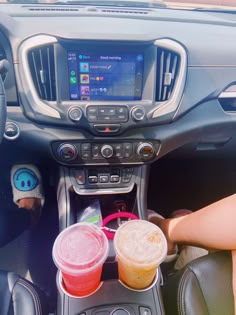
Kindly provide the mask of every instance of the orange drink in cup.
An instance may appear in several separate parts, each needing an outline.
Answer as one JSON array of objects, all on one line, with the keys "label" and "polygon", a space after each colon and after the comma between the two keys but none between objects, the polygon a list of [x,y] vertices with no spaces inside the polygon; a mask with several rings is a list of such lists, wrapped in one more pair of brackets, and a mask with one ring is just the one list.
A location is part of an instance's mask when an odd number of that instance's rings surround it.
[{"label": "orange drink in cup", "polygon": [[116,232],[114,240],[114,247],[117,257],[119,277],[120,281],[132,289],[140,290],[149,287],[152,283],[156,275],[159,265],[165,258],[167,254],[167,241],[161,229],[152,223],[144,220],[132,220],[121,225]]},{"label": "orange drink in cup", "polygon": [[54,243],[53,250],[53,259],[56,265],[61,272],[64,286],[64,288],[70,295],[81,297],[89,295],[98,289],[101,283],[101,278],[102,268],[108,254],[108,240],[100,228],[93,224],[85,223],[77,223],[67,228],[60,233]]}]

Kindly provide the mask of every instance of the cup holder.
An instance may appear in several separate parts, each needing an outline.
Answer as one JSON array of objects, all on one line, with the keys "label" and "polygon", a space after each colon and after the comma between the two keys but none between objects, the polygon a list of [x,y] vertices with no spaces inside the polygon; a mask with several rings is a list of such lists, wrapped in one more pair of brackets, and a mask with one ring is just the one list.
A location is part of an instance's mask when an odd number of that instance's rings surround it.
[{"label": "cup holder", "polygon": [[96,290],[95,290],[91,293],[87,295],[80,296],[74,295],[68,292],[65,287],[64,285],[61,271],[59,271],[59,275],[58,280],[60,281],[58,281],[60,289],[64,294],[72,298],[83,299],[81,298],[86,298],[93,295],[95,293],[100,289],[103,284],[103,282],[100,283]]},{"label": "cup holder", "polygon": [[147,287],[143,289],[135,289],[130,287],[120,280],[118,280],[121,285],[127,289],[128,289],[135,292],[145,292],[151,289],[156,285],[158,280],[159,274],[158,269],[154,279],[151,284]]}]

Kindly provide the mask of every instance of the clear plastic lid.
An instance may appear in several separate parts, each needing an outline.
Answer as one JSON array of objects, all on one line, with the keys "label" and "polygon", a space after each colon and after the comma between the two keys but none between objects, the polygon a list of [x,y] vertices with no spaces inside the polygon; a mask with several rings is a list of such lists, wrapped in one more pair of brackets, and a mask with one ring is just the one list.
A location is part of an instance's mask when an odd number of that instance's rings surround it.
[{"label": "clear plastic lid", "polygon": [[167,254],[167,242],[165,237],[161,229],[152,223],[144,220],[134,220],[123,224],[119,227],[116,233],[114,240],[114,245],[116,253],[120,257],[129,261],[136,264],[143,264],[141,265],[150,264],[160,264],[165,258]]},{"label": "clear plastic lid", "polygon": [[61,232],[56,239],[54,243],[53,250],[53,258],[55,263],[59,269],[65,272],[74,273],[86,272],[95,268],[100,264],[104,262],[107,257],[108,253],[108,241],[103,232],[98,227],[93,224],[87,223],[79,223],[72,225]]}]

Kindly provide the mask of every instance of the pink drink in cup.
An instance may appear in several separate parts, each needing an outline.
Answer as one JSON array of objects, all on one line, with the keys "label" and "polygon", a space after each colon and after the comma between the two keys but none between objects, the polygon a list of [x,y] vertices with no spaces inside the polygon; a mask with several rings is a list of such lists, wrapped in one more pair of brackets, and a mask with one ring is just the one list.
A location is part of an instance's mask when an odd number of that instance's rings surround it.
[{"label": "pink drink in cup", "polygon": [[165,258],[167,254],[167,241],[162,231],[156,225],[144,220],[133,220],[123,224],[119,227],[115,235],[114,242],[114,247],[117,257],[119,277],[120,281],[132,289],[140,290],[149,287],[153,282],[160,264]]},{"label": "pink drink in cup", "polygon": [[53,250],[53,258],[56,265],[62,274],[63,282],[66,290],[69,294],[80,297],[88,295],[94,292],[101,285],[101,276],[103,264],[107,258],[109,246],[107,238],[104,234],[96,225],[87,223],[77,223],[67,228],[60,233],[54,243]]}]

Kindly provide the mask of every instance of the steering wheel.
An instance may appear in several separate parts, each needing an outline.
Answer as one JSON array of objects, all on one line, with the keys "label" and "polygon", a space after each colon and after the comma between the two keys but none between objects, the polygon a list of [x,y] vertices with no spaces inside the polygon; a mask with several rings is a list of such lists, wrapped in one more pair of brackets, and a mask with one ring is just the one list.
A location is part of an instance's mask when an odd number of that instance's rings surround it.
[{"label": "steering wheel", "polygon": [[0,61],[0,144],[2,141],[5,130],[6,120],[7,115],[6,104],[6,98],[4,85],[2,77],[3,74],[1,70],[2,62],[5,60],[1,60],[3,61]]}]

